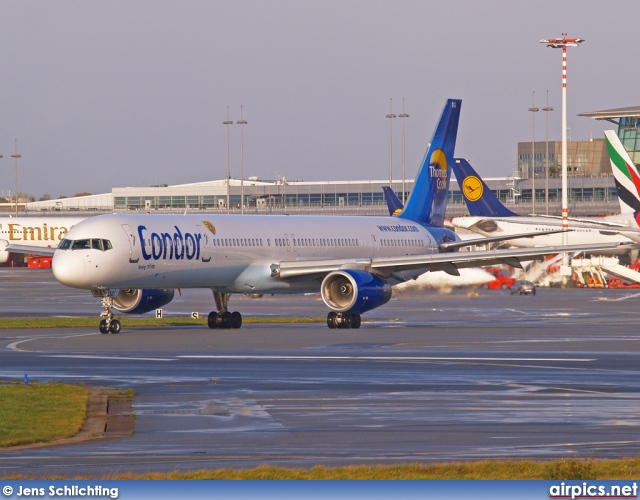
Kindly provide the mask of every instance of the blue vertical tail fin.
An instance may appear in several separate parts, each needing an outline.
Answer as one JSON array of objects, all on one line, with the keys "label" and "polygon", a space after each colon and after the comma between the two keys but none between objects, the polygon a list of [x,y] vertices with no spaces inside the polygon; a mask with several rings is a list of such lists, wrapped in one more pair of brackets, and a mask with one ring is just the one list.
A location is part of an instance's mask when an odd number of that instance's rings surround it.
[{"label": "blue vertical tail fin", "polygon": [[388,209],[391,216],[396,216],[402,212],[403,207],[402,203],[390,186],[383,186],[382,188],[383,190]]},{"label": "blue vertical tail fin", "polygon": [[496,217],[510,217],[518,215],[506,208],[488,187],[466,159],[455,159],[452,168],[471,216]]},{"label": "blue vertical tail fin", "polygon": [[443,226],[450,178],[450,169],[453,159],[461,105],[461,99],[448,99],[435,130],[430,144],[417,175],[412,191],[403,210],[397,217],[421,223],[439,226]]}]

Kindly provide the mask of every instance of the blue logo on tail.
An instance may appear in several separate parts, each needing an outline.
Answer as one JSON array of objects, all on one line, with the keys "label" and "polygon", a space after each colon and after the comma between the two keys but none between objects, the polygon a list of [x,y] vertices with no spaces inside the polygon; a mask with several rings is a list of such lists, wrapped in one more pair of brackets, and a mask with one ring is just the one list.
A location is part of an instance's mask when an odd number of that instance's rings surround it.
[{"label": "blue logo on tail", "polygon": [[453,160],[461,103],[460,99],[449,99],[444,108],[440,119],[415,181],[414,187],[404,209],[398,216],[399,218],[408,219],[416,222],[443,227],[450,177],[450,166]]},{"label": "blue logo on tail", "polygon": [[396,216],[401,213],[403,208],[403,204],[394,192],[389,186],[384,186],[382,187],[390,216]]},{"label": "blue logo on tail", "polygon": [[471,216],[494,217],[512,217],[518,215],[505,207],[488,187],[469,163],[466,159],[455,159],[452,167],[470,214]]}]

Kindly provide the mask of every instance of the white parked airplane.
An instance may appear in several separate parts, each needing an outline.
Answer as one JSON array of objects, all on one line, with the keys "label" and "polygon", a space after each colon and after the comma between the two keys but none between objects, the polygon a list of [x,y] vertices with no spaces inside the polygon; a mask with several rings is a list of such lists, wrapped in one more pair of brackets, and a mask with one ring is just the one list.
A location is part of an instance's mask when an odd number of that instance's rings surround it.
[{"label": "white parked airplane", "polygon": [[[554,245],[561,245],[563,236],[561,233],[533,234],[537,231],[550,231],[563,228],[561,219],[542,216],[521,216],[512,212],[504,206],[465,159],[455,159],[452,167],[471,216],[454,217],[451,222],[454,227],[466,229],[485,236],[504,236],[526,232],[532,233],[530,237],[511,240],[508,245],[523,247]],[[611,222],[605,218],[597,219],[570,219],[570,232],[566,236],[570,244],[604,243],[613,242],[640,243],[640,230]],[[629,250],[622,248],[618,252]]]},{"label": "white parked airplane", "polygon": [[4,264],[10,259],[12,251],[16,253],[29,253],[41,256],[43,248],[55,248],[65,236],[69,229],[85,218],[75,217],[39,217],[0,217],[0,264]]},{"label": "white parked airplane", "polygon": [[[443,271],[455,275],[462,268],[532,259],[551,253],[596,248],[615,248],[617,244],[458,252],[459,248],[477,243],[473,241],[461,242],[455,233],[443,227],[447,196],[461,104],[460,100],[448,99],[415,182],[415,186],[401,214],[397,218],[377,217],[235,215],[104,215],[85,220],[72,228],[55,251],[52,267],[55,278],[68,286],[90,290],[102,299],[101,333],[119,333],[121,325],[112,312],[114,297],[127,291],[146,290],[149,302],[168,303],[168,291],[174,288],[207,288],[212,289],[217,308],[208,315],[209,328],[239,328],[242,323],[241,313],[228,311],[228,300],[232,293],[281,293],[320,292],[330,311],[326,319],[329,328],[358,328],[363,314],[390,301],[392,284],[410,280],[427,271]],[[500,238],[482,238],[483,242],[504,240]]]}]

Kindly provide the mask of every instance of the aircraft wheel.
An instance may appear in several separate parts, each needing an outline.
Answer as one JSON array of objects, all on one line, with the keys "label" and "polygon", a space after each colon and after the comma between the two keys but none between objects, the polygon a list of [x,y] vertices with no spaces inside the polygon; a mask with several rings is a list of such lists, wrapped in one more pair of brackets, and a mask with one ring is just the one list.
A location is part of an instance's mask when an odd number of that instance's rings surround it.
[{"label": "aircraft wheel", "polygon": [[218,316],[217,312],[214,311],[209,313],[207,320],[208,326],[211,329],[216,329],[218,328],[218,324],[217,320]]},{"label": "aircraft wheel", "polygon": [[352,321],[351,328],[355,329],[359,329],[361,325],[361,317],[359,313],[354,313],[352,319]]},{"label": "aircraft wheel", "polygon": [[104,334],[108,334],[109,333],[109,329],[107,326],[107,321],[104,319],[100,321],[99,328],[100,333]]},{"label": "aircraft wheel", "polygon": [[241,328],[242,324],[242,314],[236,311],[232,313],[231,314],[230,321],[230,325],[232,329],[237,329]]},{"label": "aircraft wheel", "polygon": [[339,327],[344,329],[348,329],[352,328],[353,320],[353,318],[352,314],[347,313],[343,313],[342,320],[342,321]]},{"label": "aircraft wheel", "polygon": [[121,324],[119,320],[112,320],[110,326],[109,331],[113,334],[119,334],[121,330]]},{"label": "aircraft wheel", "polygon": [[333,311],[332,311],[328,313],[327,318],[327,325],[330,329],[334,329],[337,328],[336,319],[337,313]]},{"label": "aircraft wheel", "polygon": [[227,311],[218,316],[218,328],[225,329],[229,329],[231,326],[231,315],[232,314]]}]

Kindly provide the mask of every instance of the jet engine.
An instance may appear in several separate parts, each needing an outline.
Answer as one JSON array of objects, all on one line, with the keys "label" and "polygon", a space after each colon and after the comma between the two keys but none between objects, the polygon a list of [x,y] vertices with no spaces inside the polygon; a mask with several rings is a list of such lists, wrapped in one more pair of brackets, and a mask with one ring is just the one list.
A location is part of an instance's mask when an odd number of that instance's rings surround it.
[{"label": "jet engine", "polygon": [[378,307],[388,302],[392,295],[391,286],[384,280],[366,271],[352,270],[341,270],[332,272],[325,277],[321,285],[321,293],[323,300],[328,307],[339,313],[363,313]]},{"label": "jet engine", "polygon": [[159,308],[171,302],[174,296],[174,289],[120,289],[113,298],[113,308],[121,312],[128,314],[142,314]]},{"label": "jet engine", "polygon": [[9,260],[10,254],[9,252],[5,250],[9,244],[9,242],[5,240],[0,240],[0,264],[4,264],[5,263]]}]

